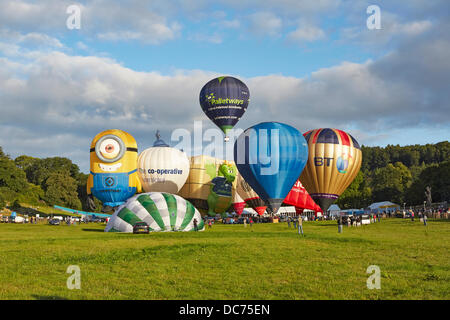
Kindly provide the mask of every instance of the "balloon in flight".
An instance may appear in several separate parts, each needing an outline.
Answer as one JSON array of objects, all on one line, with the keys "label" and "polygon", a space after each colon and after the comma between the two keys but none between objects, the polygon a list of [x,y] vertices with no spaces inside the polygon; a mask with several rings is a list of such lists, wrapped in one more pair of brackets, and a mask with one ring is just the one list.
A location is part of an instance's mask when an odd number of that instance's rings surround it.
[{"label": "balloon in flight", "polygon": [[250,99],[250,93],[248,87],[240,80],[236,78],[228,76],[223,76],[211,80],[201,89],[199,99],[203,112],[226,134],[225,141],[228,141],[227,132],[235,126],[247,109]]}]

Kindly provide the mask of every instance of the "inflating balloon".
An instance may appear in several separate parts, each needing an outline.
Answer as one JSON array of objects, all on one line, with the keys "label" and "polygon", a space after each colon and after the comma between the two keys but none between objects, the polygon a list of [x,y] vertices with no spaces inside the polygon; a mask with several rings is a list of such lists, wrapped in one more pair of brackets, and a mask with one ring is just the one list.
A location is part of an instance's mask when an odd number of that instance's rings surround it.
[{"label": "inflating balloon", "polygon": [[307,191],[325,213],[329,206],[339,197],[355,178],[360,169],[362,160],[362,153],[358,142],[349,134],[343,131],[336,129],[325,128],[308,131],[304,134],[305,138],[308,143],[309,152],[309,156],[307,164],[300,178]]},{"label": "inflating balloon", "polygon": [[237,215],[241,215],[246,205],[246,202],[241,197],[238,192],[234,192],[233,201],[233,208],[235,212]]},{"label": "inflating balloon", "polygon": [[258,195],[242,177],[240,173],[237,176],[236,193],[244,200],[247,205],[257,212],[260,216],[263,215],[267,207],[262,199]]},{"label": "inflating balloon", "polygon": [[[240,80],[233,77],[223,76],[214,79],[210,81],[201,89],[199,98],[201,107],[206,115],[227,135],[227,132],[235,126],[245,112],[248,106],[250,98],[249,88]],[[224,141],[228,141],[228,137],[226,137]]]},{"label": "inflating balloon", "polygon": [[137,192],[141,192],[141,184],[138,177],[137,170],[137,154],[138,152],[136,140],[128,133],[120,130],[108,130],[98,134],[92,141],[90,152],[90,172],[87,184],[88,206],[91,210],[95,209],[93,202],[92,195],[103,202],[103,212],[112,211],[112,208],[122,204]]},{"label": "inflating balloon", "polygon": [[218,213],[224,215],[226,211],[231,206],[235,189],[235,179],[237,171],[235,165],[231,162],[226,161],[208,156],[202,155],[190,157],[190,173],[187,182],[180,191],[179,195],[187,199],[193,203],[196,208],[209,215],[212,216]]},{"label": "inflating balloon", "polygon": [[276,213],[287,195],[298,178],[304,167],[308,158],[308,150],[306,142],[301,133],[296,129],[286,124],[275,122],[264,122],[249,128],[240,135],[236,141],[234,147],[234,152],[235,162],[239,172],[247,183],[251,186],[266,204],[271,212]]},{"label": "inflating balloon", "polygon": [[190,164],[187,155],[182,151],[170,147],[161,140],[159,134],[157,133],[157,140],[152,147],[147,149],[140,154],[138,160],[138,167],[139,177],[145,192],[157,192],[178,193],[186,181],[189,175]]},{"label": "inflating balloon", "polygon": [[311,210],[317,212],[322,210],[314,201],[303,186],[299,179],[294,185],[286,198],[285,198],[283,203],[290,205],[295,206],[296,210],[298,214],[302,213],[304,209]]},{"label": "inflating balloon", "polygon": [[131,198],[124,204],[118,208],[108,222],[104,232],[133,232],[133,226],[138,222],[146,222],[152,232],[161,231],[194,231],[194,219],[197,220],[197,226],[199,231],[204,230],[204,222],[198,210],[189,202],[179,196],[167,193],[150,192],[137,195]]}]

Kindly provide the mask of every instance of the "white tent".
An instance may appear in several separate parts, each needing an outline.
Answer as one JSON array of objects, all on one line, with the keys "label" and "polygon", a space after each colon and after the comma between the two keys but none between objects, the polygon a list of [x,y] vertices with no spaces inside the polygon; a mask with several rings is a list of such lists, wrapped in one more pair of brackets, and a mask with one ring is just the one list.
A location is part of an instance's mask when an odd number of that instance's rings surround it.
[{"label": "white tent", "polygon": [[337,215],[339,215],[341,210],[338,205],[334,204],[333,204],[328,208],[327,212],[330,216]]},{"label": "white tent", "polygon": [[365,210],[372,213],[376,213],[385,211],[388,212],[393,212],[400,209],[400,205],[393,203],[389,201],[382,201],[384,202],[379,202],[373,203]]}]

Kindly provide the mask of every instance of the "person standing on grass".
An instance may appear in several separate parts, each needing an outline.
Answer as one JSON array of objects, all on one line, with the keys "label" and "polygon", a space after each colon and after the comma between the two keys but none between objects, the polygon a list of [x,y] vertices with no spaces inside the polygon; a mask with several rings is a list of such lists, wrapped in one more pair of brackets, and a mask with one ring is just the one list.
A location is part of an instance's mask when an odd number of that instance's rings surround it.
[{"label": "person standing on grass", "polygon": [[194,219],[193,222],[194,227],[194,231],[198,231],[197,219]]},{"label": "person standing on grass", "polygon": [[342,217],[339,217],[337,223],[338,221],[338,232],[341,233],[342,233],[342,227],[343,229],[342,223],[343,225]]},{"label": "person standing on grass", "polygon": [[428,215],[424,214],[423,219],[424,225],[427,226],[427,216]]},{"label": "person standing on grass", "polygon": [[290,222],[291,222],[290,217],[287,218],[288,228],[290,228],[291,227]]},{"label": "person standing on grass", "polygon": [[414,211],[412,211],[411,214],[411,221],[414,221]]},{"label": "person standing on grass", "polygon": [[212,226],[212,221],[210,218],[208,221],[208,227],[211,228]]},{"label": "person standing on grass", "polygon": [[253,219],[251,217],[249,223],[250,221],[250,227],[252,227],[253,223]]},{"label": "person standing on grass", "polygon": [[304,236],[302,224],[302,218],[299,214],[298,221],[298,231],[299,235],[301,233],[302,236]]},{"label": "person standing on grass", "polygon": [[297,227],[297,221],[294,217],[293,220],[293,224],[295,230]]},{"label": "person standing on grass", "polygon": [[244,218],[243,222],[244,224],[245,229],[247,226],[247,218]]}]

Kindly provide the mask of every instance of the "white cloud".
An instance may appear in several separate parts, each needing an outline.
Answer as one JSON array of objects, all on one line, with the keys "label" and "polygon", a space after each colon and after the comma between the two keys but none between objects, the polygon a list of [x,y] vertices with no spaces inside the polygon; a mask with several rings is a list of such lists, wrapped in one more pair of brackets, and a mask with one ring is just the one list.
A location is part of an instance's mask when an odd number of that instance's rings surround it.
[{"label": "white cloud", "polygon": [[279,36],[282,28],[282,20],[278,17],[272,13],[268,12],[257,12],[248,16],[249,26],[250,31],[255,34],[261,36]]},{"label": "white cloud", "polygon": [[297,29],[289,33],[288,32],[287,38],[289,41],[301,43],[304,42],[312,42],[318,40],[324,39],[326,35],[324,31],[320,28],[316,26],[310,25],[300,25]]}]

